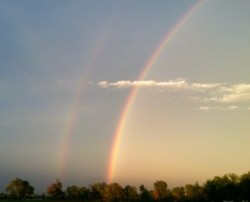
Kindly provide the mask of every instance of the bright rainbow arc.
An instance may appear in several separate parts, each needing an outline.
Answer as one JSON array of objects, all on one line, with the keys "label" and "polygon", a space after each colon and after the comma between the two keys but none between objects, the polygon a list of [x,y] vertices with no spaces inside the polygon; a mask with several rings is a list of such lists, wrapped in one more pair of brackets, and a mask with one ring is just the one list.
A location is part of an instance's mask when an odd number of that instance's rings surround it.
[{"label": "bright rainbow arc", "polygon": [[[118,156],[119,148],[119,147],[123,133],[130,110],[134,102],[139,90],[139,87],[133,87],[126,101],[120,116],[117,127],[114,134],[114,138],[111,149],[108,167],[108,173],[107,180],[110,184],[113,180],[113,177],[115,170],[116,161]],[[205,1],[206,0],[200,0],[190,8],[172,28],[166,35],[150,57],[147,61],[142,69],[142,71],[139,75],[137,79],[138,80],[143,80],[149,72],[164,49],[174,36],[188,20],[201,6]]]}]

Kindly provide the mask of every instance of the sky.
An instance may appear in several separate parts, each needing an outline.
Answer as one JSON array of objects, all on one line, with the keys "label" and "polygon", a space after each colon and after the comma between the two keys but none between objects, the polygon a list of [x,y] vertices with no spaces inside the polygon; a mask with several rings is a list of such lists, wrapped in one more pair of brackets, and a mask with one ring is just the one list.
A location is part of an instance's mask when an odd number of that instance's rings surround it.
[{"label": "sky", "polygon": [[118,182],[122,185],[128,184],[137,186],[143,184],[150,189],[156,180],[164,180],[171,187],[197,182],[202,183],[215,176],[231,173],[242,174],[249,171],[250,117],[250,60],[249,56],[250,50],[249,1],[207,0],[202,1],[192,0],[160,0],[156,1],[144,0],[71,1],[61,0],[48,1],[14,0],[2,0],[0,4],[1,45],[0,52],[0,188],[3,192],[8,182],[17,177],[27,180],[33,185],[38,193],[46,191],[46,187],[59,178],[66,189],[68,185],[88,186],[96,182]]}]

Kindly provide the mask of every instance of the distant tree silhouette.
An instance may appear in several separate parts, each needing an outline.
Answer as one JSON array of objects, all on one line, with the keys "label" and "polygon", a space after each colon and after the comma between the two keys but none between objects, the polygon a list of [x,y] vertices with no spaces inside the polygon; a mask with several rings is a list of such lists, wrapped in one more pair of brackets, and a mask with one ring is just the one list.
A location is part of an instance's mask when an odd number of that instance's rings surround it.
[{"label": "distant tree silhouette", "polygon": [[[154,189],[150,191],[146,189],[144,185],[139,186],[139,191],[133,186],[127,184],[124,188],[118,183],[105,184],[105,182],[92,184],[88,187],[79,187],[75,185],[69,186],[66,189],[64,193],[62,190],[62,185],[61,181],[57,179],[56,181],[47,187],[47,195],[53,199],[66,199],[76,201],[100,201],[105,202],[128,201],[138,202],[157,201],[157,202],[162,201],[170,202],[174,201],[179,202],[204,202],[212,201],[216,202],[227,201],[250,201],[250,172],[240,175],[240,177],[235,174],[228,174],[221,176],[216,176],[212,179],[208,179],[203,185],[199,185],[198,182],[192,184],[188,184],[183,187],[175,187],[171,190],[168,189],[168,185],[165,181],[159,180],[154,183]],[[28,181],[17,178],[9,182],[9,183],[6,187],[6,193],[0,194],[0,199],[6,199],[10,198],[17,199],[23,199],[26,197],[30,196],[34,193],[34,189]],[[41,195],[33,195],[34,199],[40,198],[41,199],[46,199],[45,194]]]},{"label": "distant tree silhouette", "polygon": [[34,188],[30,185],[28,181],[17,178],[14,180],[13,180],[7,185],[6,190],[6,191],[10,193],[11,197],[17,199],[21,199],[25,198],[25,197],[33,194],[34,192]]},{"label": "distant tree silhouette", "polygon": [[82,200],[90,200],[91,198],[91,190],[89,188],[85,187],[80,187],[78,191],[79,191],[79,198]]},{"label": "distant tree silhouette", "polygon": [[134,199],[137,199],[138,197],[138,195],[136,187],[130,185],[126,185],[124,189],[124,195],[125,199],[132,199],[130,200]]},{"label": "distant tree silhouette", "polygon": [[204,186],[204,192],[209,200],[217,201],[230,200],[237,200],[239,197],[239,178],[234,174],[230,174],[220,177],[217,176],[213,178],[215,179],[209,180],[207,181]]},{"label": "distant tree silhouette", "polygon": [[239,196],[241,200],[245,200],[250,201],[250,170],[248,173],[244,174],[240,177],[239,190],[240,188],[240,196]]},{"label": "distant tree silhouette", "polygon": [[60,180],[58,179],[56,179],[56,182],[52,184],[47,187],[47,194],[53,198],[56,199],[62,199],[64,196],[64,194],[62,190],[62,184]]},{"label": "distant tree silhouette", "polygon": [[139,189],[140,191],[140,199],[143,201],[151,201],[152,199],[152,197],[150,193],[144,186],[145,185],[140,185]]},{"label": "distant tree silhouette", "polygon": [[95,183],[92,185],[91,186],[91,190],[93,199],[99,199],[104,200],[105,196],[105,189],[107,185],[107,184],[103,182],[101,183]]},{"label": "distant tree silhouette", "polygon": [[78,186],[74,185],[70,186],[68,186],[65,191],[66,198],[71,199],[75,199],[73,200],[80,199],[80,188]]},{"label": "distant tree silhouette", "polygon": [[168,192],[167,187],[168,187],[166,182],[161,180],[157,181],[154,184],[154,198],[157,199],[163,199],[167,198]]},{"label": "distant tree silhouette", "polygon": [[120,201],[118,200],[124,198],[124,194],[123,189],[118,183],[112,183],[108,185],[105,189],[105,201]]},{"label": "distant tree silhouette", "polygon": [[185,196],[188,201],[203,201],[205,197],[204,196],[203,191],[203,187],[198,184],[198,183],[197,181],[194,185],[190,184],[185,185]]},{"label": "distant tree silhouette", "polygon": [[184,187],[176,187],[172,189],[172,196],[175,202],[176,201],[183,201],[185,198],[185,191]]},{"label": "distant tree silhouette", "polygon": [[124,198],[124,194],[122,186],[117,183],[105,184],[107,183],[96,183],[91,186],[92,194],[93,198],[96,199],[100,199],[105,202],[108,202],[119,201],[119,200]]}]

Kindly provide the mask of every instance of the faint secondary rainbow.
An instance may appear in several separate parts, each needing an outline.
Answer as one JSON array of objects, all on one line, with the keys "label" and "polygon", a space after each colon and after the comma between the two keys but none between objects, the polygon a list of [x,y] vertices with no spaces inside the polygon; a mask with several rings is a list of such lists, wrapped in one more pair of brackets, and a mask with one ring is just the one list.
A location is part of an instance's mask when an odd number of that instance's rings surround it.
[{"label": "faint secondary rainbow", "polygon": [[[76,98],[74,103],[73,108],[67,121],[67,124],[64,133],[64,138],[62,143],[61,154],[60,158],[59,159],[59,175],[58,177],[62,178],[64,177],[65,167],[67,160],[68,160],[69,150],[71,142],[72,135],[73,133],[77,118],[78,118],[79,111],[81,104],[81,98],[83,95],[82,93],[78,93],[77,98]],[[80,88],[83,89],[83,87]],[[83,85],[82,83],[81,86]]]},{"label": "faint secondary rainbow", "polygon": [[[131,90],[128,96],[123,108],[115,131],[113,140],[109,159],[107,180],[109,183],[113,181],[113,179],[115,171],[116,162],[119,150],[119,147],[123,133],[129,113],[137,94],[139,90],[139,87],[134,86]],[[183,15],[166,35],[150,57],[149,58],[143,67],[141,72],[138,77],[137,80],[143,80],[149,72],[164,49],[174,36],[188,20],[201,6],[205,1],[206,0],[201,0],[196,3]]]},{"label": "faint secondary rainbow", "polygon": [[[60,178],[64,178],[66,165],[69,157],[70,148],[75,127],[77,122],[83,99],[85,89],[87,84],[86,80],[95,66],[97,61],[98,56],[100,56],[105,49],[105,48],[110,37],[112,33],[113,29],[106,29],[100,35],[93,47],[92,51],[90,51],[89,59],[85,66],[89,68],[82,72],[82,75],[86,75],[80,79],[79,85],[77,85],[76,94],[75,98],[67,119],[65,128],[63,132],[63,136],[61,145],[60,149],[58,167],[58,177]],[[110,27],[112,28],[112,23]]]}]

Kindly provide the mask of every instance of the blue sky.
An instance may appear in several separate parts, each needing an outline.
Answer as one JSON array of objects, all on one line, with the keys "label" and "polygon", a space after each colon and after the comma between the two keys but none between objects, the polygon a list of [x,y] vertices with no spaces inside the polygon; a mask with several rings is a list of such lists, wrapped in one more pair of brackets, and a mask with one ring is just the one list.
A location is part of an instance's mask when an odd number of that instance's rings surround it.
[{"label": "blue sky", "polygon": [[[62,1],[2,0],[0,6],[1,38],[0,57],[0,189],[3,190],[8,181],[16,177],[27,179],[40,193],[59,176],[64,185],[86,185],[107,180],[108,165],[113,137],[124,105],[131,89],[139,86],[135,81],[142,70],[144,65],[167,34],[176,24],[198,1],[193,0],[183,1],[161,0],[156,2],[143,0],[133,1]],[[158,179],[166,180],[170,186],[182,185],[196,181],[203,182],[212,176],[233,172],[240,174],[248,171],[249,142],[248,138],[250,109],[249,54],[249,41],[250,27],[248,23],[250,2],[246,1],[203,1],[199,8],[190,16],[165,47],[153,66],[140,85],[140,89],[130,110],[119,148],[114,179],[122,184],[144,184],[149,187]],[[73,127],[67,149],[63,147],[67,129],[74,114]],[[64,168],[59,167],[63,151],[67,151]],[[106,82],[104,87],[101,82]]]}]

